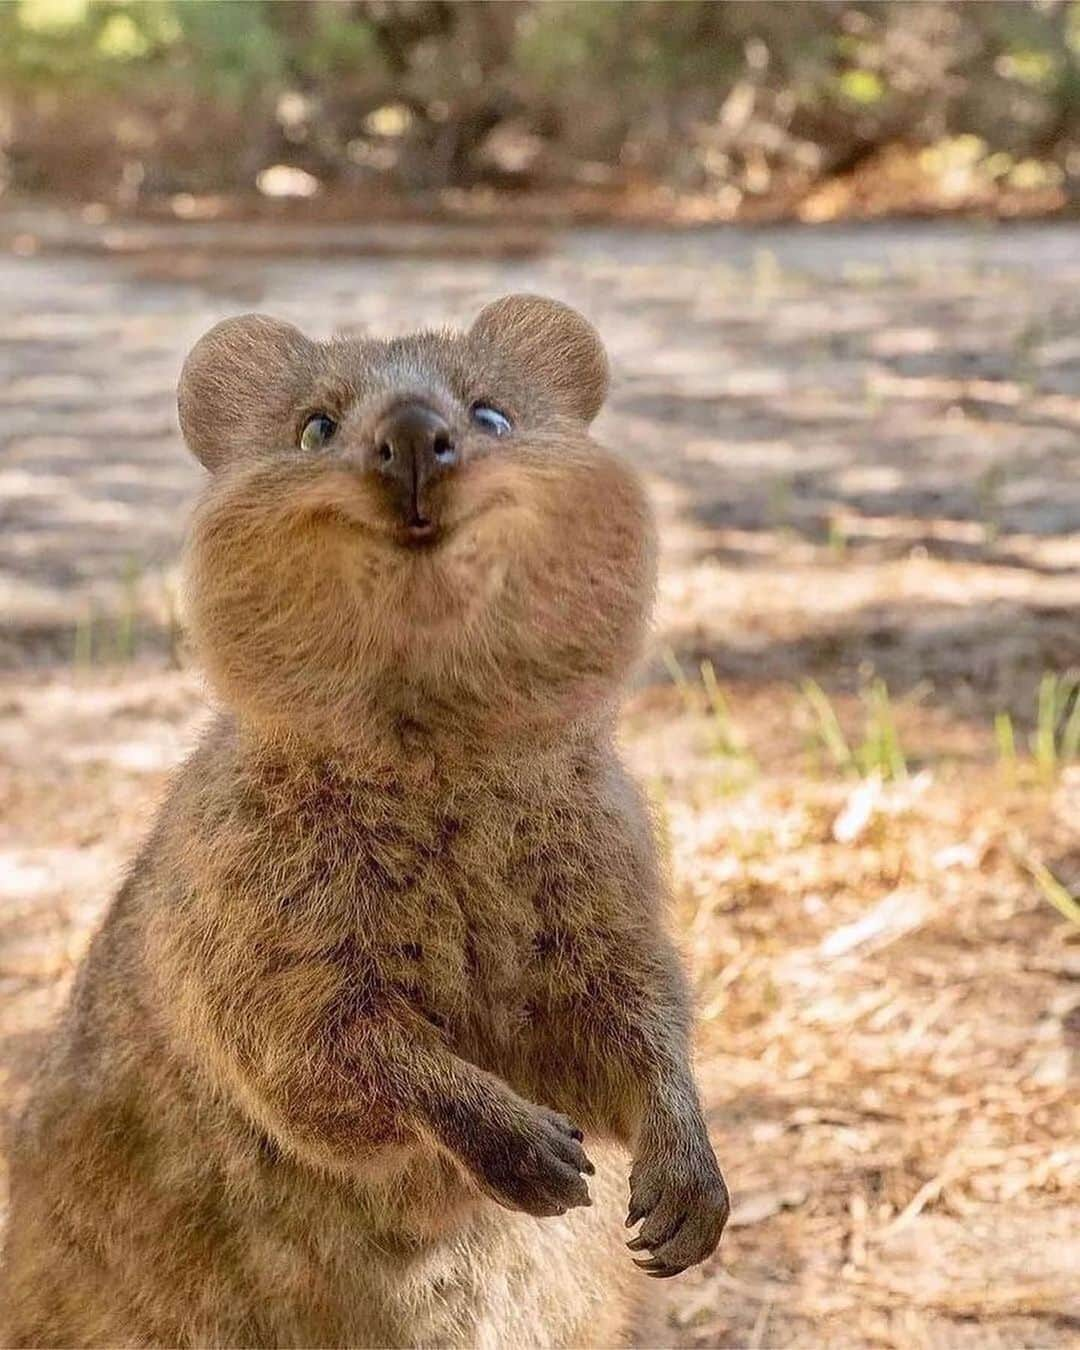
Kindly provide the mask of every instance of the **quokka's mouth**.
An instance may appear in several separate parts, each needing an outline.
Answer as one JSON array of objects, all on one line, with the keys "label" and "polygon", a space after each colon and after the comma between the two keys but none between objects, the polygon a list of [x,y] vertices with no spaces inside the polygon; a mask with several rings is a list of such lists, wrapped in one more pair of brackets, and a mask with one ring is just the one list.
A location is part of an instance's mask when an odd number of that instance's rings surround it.
[{"label": "quokka's mouth", "polygon": [[412,548],[429,548],[438,543],[444,532],[437,522],[420,516],[415,516],[398,529],[398,537],[405,546]]},{"label": "quokka's mouth", "polygon": [[502,498],[476,505],[462,515],[450,511],[446,517],[431,517],[417,513],[409,519],[389,519],[386,515],[361,513],[342,505],[321,509],[315,513],[315,518],[345,529],[359,541],[408,554],[420,555],[433,552],[457,538],[506,505],[506,501]]}]

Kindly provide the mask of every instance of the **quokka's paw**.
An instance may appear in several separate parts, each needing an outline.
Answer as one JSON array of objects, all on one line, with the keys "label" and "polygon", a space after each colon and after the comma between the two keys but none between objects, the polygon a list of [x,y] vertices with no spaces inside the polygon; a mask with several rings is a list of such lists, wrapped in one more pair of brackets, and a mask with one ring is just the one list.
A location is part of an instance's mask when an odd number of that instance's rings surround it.
[{"label": "quokka's paw", "polygon": [[572,1207],[592,1205],[585,1177],[595,1171],[582,1146],[583,1133],[567,1117],[543,1107],[526,1103],[506,1121],[485,1124],[483,1137],[477,1141],[469,1161],[478,1182],[486,1194],[507,1208],[544,1218],[562,1214]]},{"label": "quokka's paw", "polygon": [[654,1144],[636,1156],[630,1175],[630,1205],[626,1223],[629,1228],[640,1221],[642,1225],[636,1237],[627,1244],[631,1251],[649,1251],[648,1259],[634,1262],[654,1278],[669,1278],[706,1259],[716,1249],[731,1210],[727,1186],[707,1140],[690,1151]]}]

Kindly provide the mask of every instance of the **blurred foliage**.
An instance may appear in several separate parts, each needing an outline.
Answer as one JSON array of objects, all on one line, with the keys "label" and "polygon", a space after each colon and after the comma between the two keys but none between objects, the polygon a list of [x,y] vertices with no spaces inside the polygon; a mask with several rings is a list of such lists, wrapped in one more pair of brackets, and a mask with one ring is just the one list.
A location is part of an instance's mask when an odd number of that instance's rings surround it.
[{"label": "blurred foliage", "polygon": [[381,186],[411,194],[478,185],[566,187],[646,181],[738,206],[780,192],[804,192],[837,175],[850,174],[887,145],[934,150],[941,161],[919,160],[919,171],[994,184],[1058,185],[1067,193],[1080,175],[1080,4],[1054,0],[1007,3],[838,3],[702,3],[697,0],[505,0],[500,4],[411,0],[10,0],[0,4],[0,170],[12,186],[130,204],[148,195],[246,191],[272,165],[288,165],[329,187]]}]

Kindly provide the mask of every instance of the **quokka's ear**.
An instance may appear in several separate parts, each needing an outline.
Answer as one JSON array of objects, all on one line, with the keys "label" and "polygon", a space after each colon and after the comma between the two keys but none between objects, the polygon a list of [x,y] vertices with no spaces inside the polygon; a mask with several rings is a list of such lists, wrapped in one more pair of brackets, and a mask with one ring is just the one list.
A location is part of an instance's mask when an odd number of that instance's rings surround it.
[{"label": "quokka's ear", "polygon": [[596,416],[607,394],[610,368],[601,340],[592,325],[575,310],[559,301],[530,294],[513,294],[494,301],[483,309],[472,326],[471,336],[490,343],[511,356],[525,372],[543,382],[566,411],[589,423]]},{"label": "quokka's ear", "polygon": [[280,438],[282,419],[288,416],[298,389],[309,379],[316,364],[318,347],[293,326],[263,315],[251,314],[224,320],[208,331],[196,344],[185,361],[178,386],[178,412],[182,432],[192,453],[213,472],[238,455],[266,448]]}]

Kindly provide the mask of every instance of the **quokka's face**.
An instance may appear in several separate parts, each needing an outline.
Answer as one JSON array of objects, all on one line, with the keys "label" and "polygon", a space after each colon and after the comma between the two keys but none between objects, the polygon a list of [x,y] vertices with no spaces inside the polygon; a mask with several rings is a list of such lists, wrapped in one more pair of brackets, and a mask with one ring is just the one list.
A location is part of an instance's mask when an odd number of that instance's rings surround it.
[{"label": "quokka's face", "polygon": [[212,475],[194,519],[187,556],[187,608],[194,636],[212,679],[226,699],[270,720],[308,722],[341,736],[349,719],[383,713],[415,721],[501,717],[508,729],[585,714],[623,678],[639,647],[653,582],[652,526],[640,486],[629,469],[591,440],[587,429],[606,392],[607,362],[595,331],[575,312],[553,301],[515,295],[488,306],[467,333],[427,333],[404,339],[312,342],[293,327],[256,315],[225,321],[200,340],[186,362],[179,390],[180,419],[188,444]]}]

